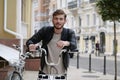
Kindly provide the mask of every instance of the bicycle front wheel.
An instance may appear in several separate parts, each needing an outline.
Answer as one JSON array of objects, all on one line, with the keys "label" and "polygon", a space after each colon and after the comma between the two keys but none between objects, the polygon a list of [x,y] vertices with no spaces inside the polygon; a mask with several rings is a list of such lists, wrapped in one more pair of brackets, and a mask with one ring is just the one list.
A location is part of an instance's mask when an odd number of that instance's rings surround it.
[{"label": "bicycle front wheel", "polygon": [[11,75],[11,80],[22,80],[22,76],[17,72],[13,72],[12,77]]}]

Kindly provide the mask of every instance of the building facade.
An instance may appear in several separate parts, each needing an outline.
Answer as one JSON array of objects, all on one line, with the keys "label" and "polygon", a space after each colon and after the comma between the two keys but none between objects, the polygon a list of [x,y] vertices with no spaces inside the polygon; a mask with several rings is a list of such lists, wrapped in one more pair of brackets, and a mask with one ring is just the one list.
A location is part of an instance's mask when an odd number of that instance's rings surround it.
[{"label": "building facade", "polygon": [[[52,13],[57,9],[63,9],[67,14],[67,22],[65,25],[65,27],[73,29],[76,33],[77,36],[81,38],[78,40],[79,44],[79,49],[81,52],[85,52],[89,53],[95,50],[95,44],[98,40],[99,41],[101,50],[101,53],[105,53],[104,52],[112,54],[113,52],[113,40],[114,36],[113,23],[108,21],[104,22],[102,20],[99,14],[97,13],[95,4],[95,0],[10,0],[12,1],[6,0],[1,0],[0,3],[0,26],[0,38],[16,38],[20,39],[20,35],[21,35],[22,35],[23,39],[27,39],[33,35],[35,33],[42,27],[49,25],[52,25]],[[120,52],[120,45],[119,47],[120,41],[118,40],[120,36],[120,30],[118,26],[120,26],[120,23],[117,23],[117,44],[118,42],[117,49],[119,54]],[[4,29],[5,26],[7,26],[7,29],[15,33],[13,33],[10,32]],[[17,35],[16,34],[16,33],[19,34],[19,35]],[[5,21],[6,19],[6,23]]]},{"label": "building facade", "polygon": [[[65,13],[66,11],[68,18],[67,16],[68,21],[65,25],[65,27],[71,28],[75,31],[77,36],[80,36],[79,45],[79,50],[84,53],[91,53],[95,51],[95,43],[98,42],[100,43],[100,53],[105,54],[103,53],[108,54],[106,53],[111,54],[113,54],[113,49],[114,45],[113,47],[114,34],[113,23],[108,21],[104,22],[103,21],[101,18],[101,17],[97,12],[96,7],[95,0],[57,0],[57,4],[55,5],[57,5],[56,9],[61,9],[65,10]],[[119,47],[120,41],[118,40],[120,36],[120,30],[118,26],[120,26],[120,23],[117,23],[117,52],[119,56],[120,50],[120,45]],[[50,9],[52,9],[51,7]]]},{"label": "building facade", "polygon": [[[78,12],[81,19],[81,29],[80,38],[81,36],[80,42],[81,40],[80,44],[81,48],[79,49],[82,49],[83,52],[87,52],[91,53],[94,49],[95,51],[95,43],[98,41],[100,44],[100,53],[111,54],[113,54],[113,49],[114,45],[113,47],[114,34],[113,23],[108,21],[104,22],[103,21],[100,16],[97,12],[95,2],[95,0],[90,0],[86,1],[82,1],[80,4],[79,10]],[[118,39],[119,39],[120,35],[119,32],[120,34],[120,30],[118,26],[120,25],[118,22],[117,25],[117,32],[116,30],[117,34],[117,52],[119,56],[120,51],[120,47],[119,45],[120,43]]]},{"label": "building facade", "polygon": [[[30,33],[29,34],[30,30],[29,32],[31,25],[31,4],[32,2],[28,0],[9,0],[11,1],[7,0],[1,0],[0,3],[1,4],[0,7],[1,5],[0,10],[0,16],[1,14],[0,19],[1,19],[0,21],[1,29],[0,34],[0,38],[18,38],[20,37],[16,34],[18,34],[22,35],[24,39],[28,37]],[[5,29],[6,26],[6,31]]]},{"label": "building facade", "polygon": [[20,40],[19,41],[18,45],[19,44],[21,48],[21,52],[22,54],[24,47],[23,49],[23,45],[25,45],[25,41],[27,38],[27,37],[31,35],[31,24],[32,26],[31,21],[31,5],[32,1],[30,0],[1,0],[0,3],[0,40],[2,43],[7,45],[7,42],[9,46],[10,41],[12,41],[11,43],[11,47],[13,43],[14,45],[14,40],[18,40],[16,41]]}]

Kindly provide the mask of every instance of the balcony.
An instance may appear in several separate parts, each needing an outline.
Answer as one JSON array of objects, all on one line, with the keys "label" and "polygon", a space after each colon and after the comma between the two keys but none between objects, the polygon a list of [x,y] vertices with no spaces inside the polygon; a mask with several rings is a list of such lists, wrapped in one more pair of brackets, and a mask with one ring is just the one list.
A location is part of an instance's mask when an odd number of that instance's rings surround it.
[{"label": "balcony", "polygon": [[95,0],[90,0],[90,3],[95,3],[97,1]]},{"label": "balcony", "polygon": [[68,9],[73,9],[77,8],[77,1],[70,1],[72,2],[68,2]]},{"label": "balcony", "polygon": [[43,6],[49,6],[50,0],[43,0]]}]

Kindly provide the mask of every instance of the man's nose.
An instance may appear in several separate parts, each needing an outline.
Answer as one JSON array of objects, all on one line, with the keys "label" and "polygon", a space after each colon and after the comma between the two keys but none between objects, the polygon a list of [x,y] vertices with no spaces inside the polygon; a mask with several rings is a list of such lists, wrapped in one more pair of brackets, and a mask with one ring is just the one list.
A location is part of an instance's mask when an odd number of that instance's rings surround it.
[{"label": "man's nose", "polygon": [[57,22],[60,22],[60,19],[57,19]]}]

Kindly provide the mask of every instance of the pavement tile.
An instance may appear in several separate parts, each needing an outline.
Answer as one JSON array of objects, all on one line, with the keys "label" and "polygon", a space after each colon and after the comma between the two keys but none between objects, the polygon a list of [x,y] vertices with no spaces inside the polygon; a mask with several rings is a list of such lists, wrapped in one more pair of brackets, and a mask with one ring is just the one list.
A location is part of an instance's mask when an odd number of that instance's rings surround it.
[{"label": "pavement tile", "polygon": [[[78,69],[75,67],[71,66],[68,68],[67,75],[67,80],[114,80],[114,76],[112,75],[110,75],[106,74],[108,75],[103,75],[103,73],[92,71],[93,72],[88,72],[88,70],[84,69],[80,69],[82,68]],[[25,71],[24,73],[24,77],[23,75],[24,80],[37,80],[38,71]],[[120,80],[120,78],[119,76],[117,80]]]},{"label": "pavement tile", "polygon": [[26,80],[37,80],[38,72],[39,71],[24,71],[23,75],[23,79]]}]

